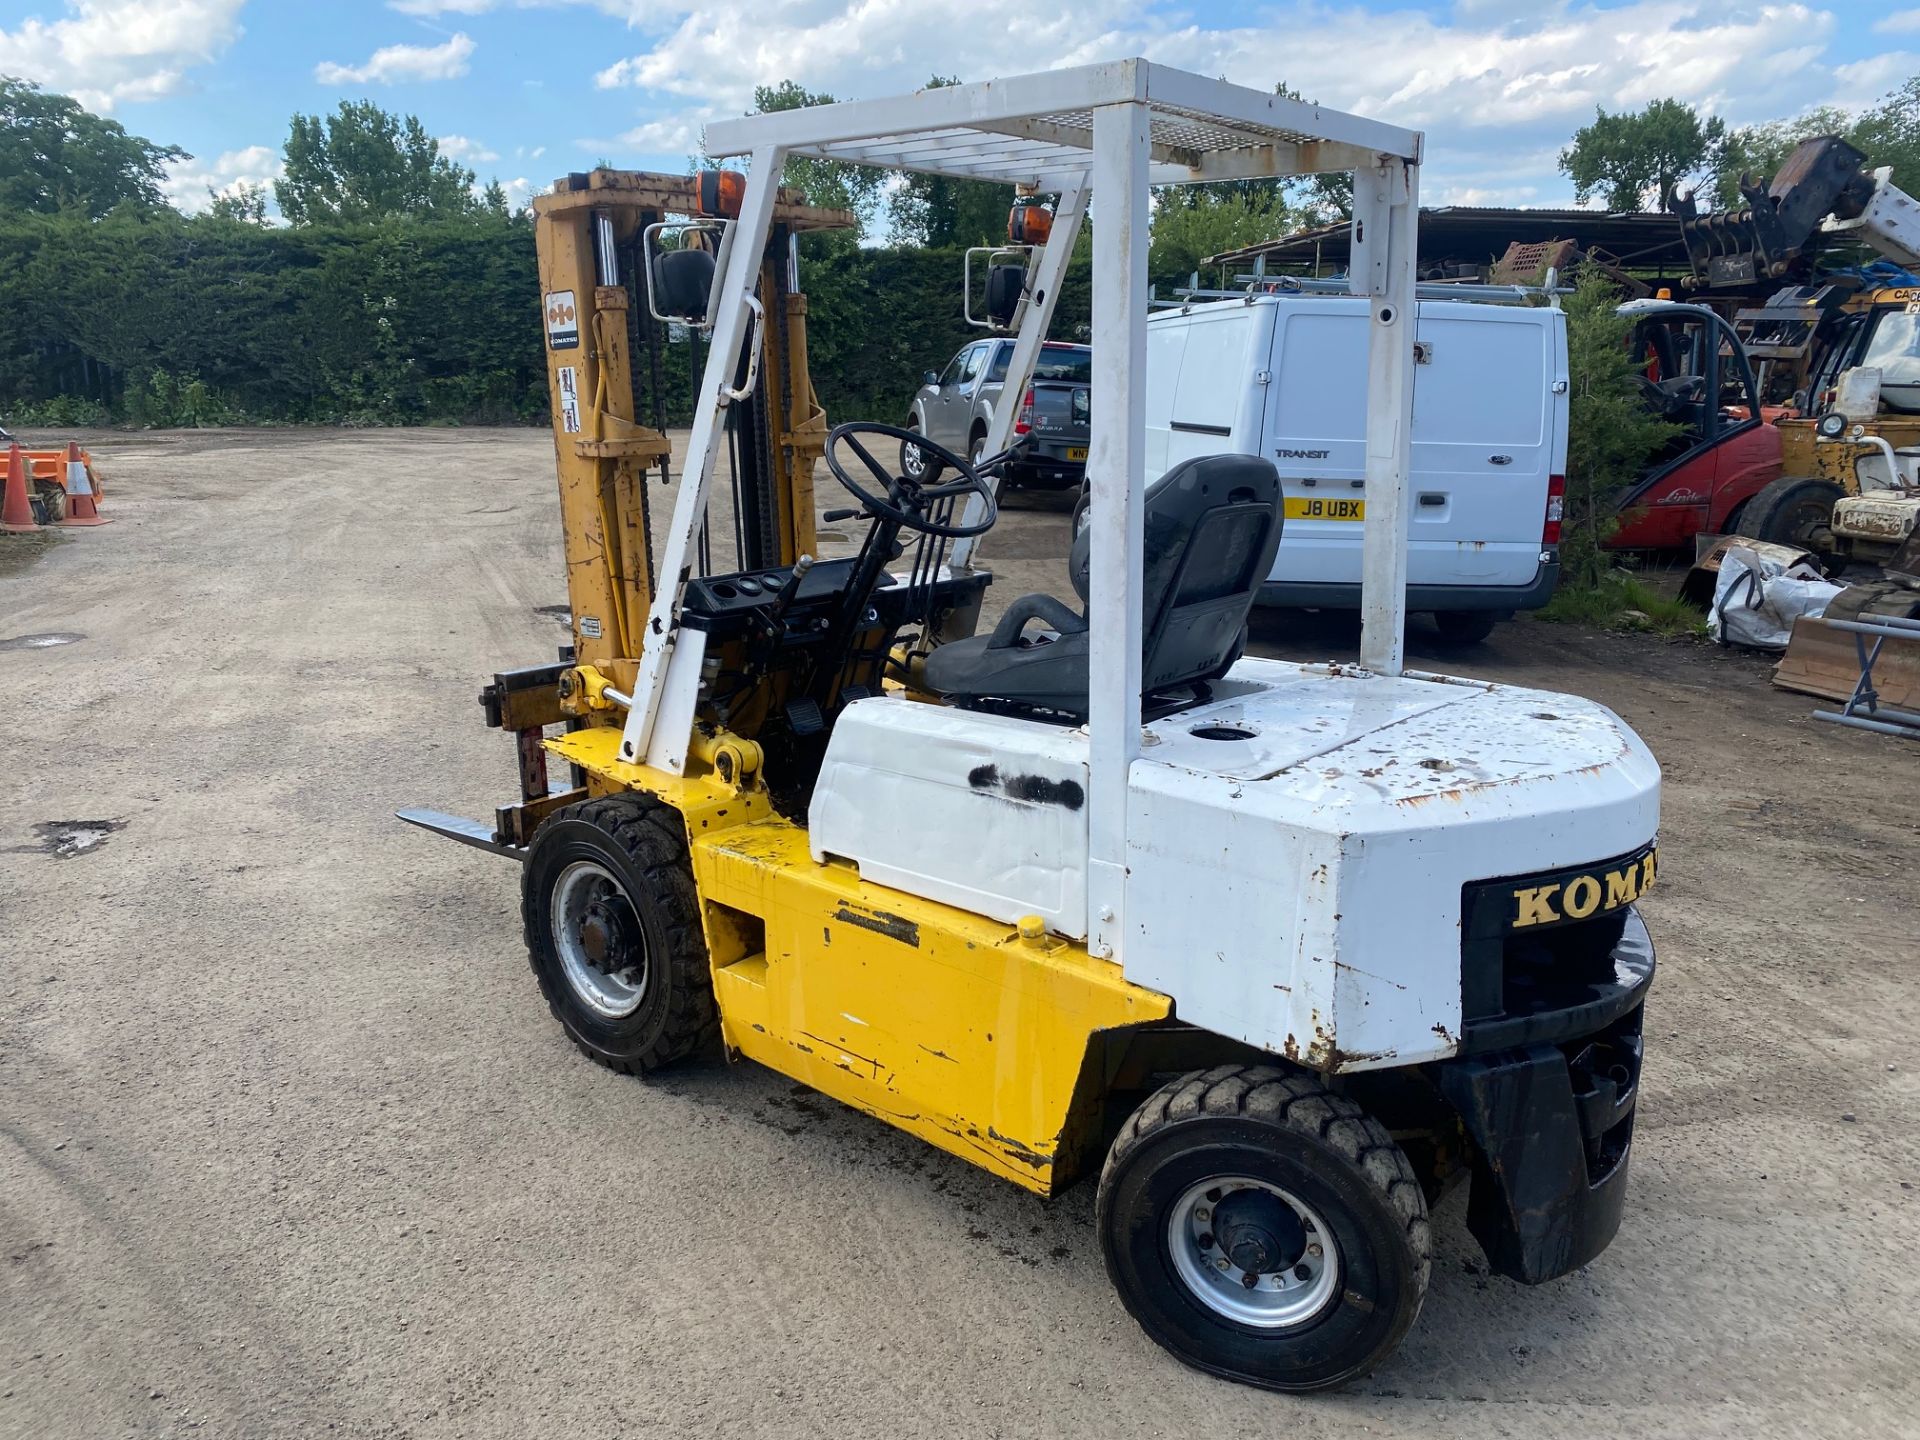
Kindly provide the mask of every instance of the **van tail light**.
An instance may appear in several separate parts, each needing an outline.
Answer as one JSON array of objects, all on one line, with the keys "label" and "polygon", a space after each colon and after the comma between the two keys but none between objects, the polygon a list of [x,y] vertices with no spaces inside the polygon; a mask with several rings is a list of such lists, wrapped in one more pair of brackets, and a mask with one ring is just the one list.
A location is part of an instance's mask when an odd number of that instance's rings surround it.
[{"label": "van tail light", "polygon": [[1028,388],[1025,393],[1013,427],[1014,434],[1025,435],[1031,431],[1034,411],[1035,395],[1033,388]]},{"label": "van tail light", "polygon": [[1566,485],[1565,476],[1555,474],[1549,480],[1541,544],[1545,546],[1560,544],[1564,511]]}]

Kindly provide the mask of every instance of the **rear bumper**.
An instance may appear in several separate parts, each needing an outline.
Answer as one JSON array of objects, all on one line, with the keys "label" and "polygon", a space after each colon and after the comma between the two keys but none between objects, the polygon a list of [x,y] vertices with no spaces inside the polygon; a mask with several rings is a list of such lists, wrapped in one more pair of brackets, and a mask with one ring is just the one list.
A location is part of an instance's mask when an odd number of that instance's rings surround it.
[{"label": "rear bumper", "polygon": [[1069,449],[1085,450],[1088,444],[1087,438],[1038,440],[1028,437],[1009,466],[1022,483],[1064,486],[1081,483],[1085,473],[1085,461],[1067,459]]},{"label": "rear bumper", "polygon": [[[1541,562],[1533,580],[1522,586],[1457,585],[1409,585],[1407,592],[1408,611],[1488,611],[1508,613],[1539,608],[1547,604],[1556,589],[1561,568],[1555,551],[1552,559]],[[1334,584],[1269,580],[1259,589],[1258,605],[1287,608],[1359,609],[1361,601],[1360,584]]]},{"label": "rear bumper", "polygon": [[1439,1089],[1460,1117],[1476,1148],[1468,1221],[1495,1271],[1526,1284],[1544,1283],[1588,1263],[1606,1248],[1619,1228],[1625,1202],[1632,1131],[1642,1060],[1642,1018],[1655,967],[1653,944],[1637,914],[1630,914],[1614,955],[1616,983],[1596,988],[1589,1000],[1564,1010],[1466,1028],[1461,1057],[1436,1066]]}]

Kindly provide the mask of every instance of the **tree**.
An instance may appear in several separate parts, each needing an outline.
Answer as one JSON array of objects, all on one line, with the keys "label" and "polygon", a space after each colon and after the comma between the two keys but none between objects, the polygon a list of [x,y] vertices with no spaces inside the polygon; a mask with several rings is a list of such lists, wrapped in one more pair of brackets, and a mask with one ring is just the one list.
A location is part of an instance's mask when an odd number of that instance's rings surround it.
[{"label": "tree", "polygon": [[344,102],[331,117],[293,115],[284,152],[285,172],[273,185],[280,210],[290,224],[357,224],[391,217],[470,216],[480,207],[473,193],[474,173],[440,154],[438,143],[415,116],[400,117],[369,101]]},{"label": "tree", "polygon": [[206,212],[209,217],[257,225],[265,225],[268,193],[265,185],[242,181],[225,193],[209,187],[210,202]]},{"label": "tree", "polygon": [[1680,428],[1656,418],[1645,403],[1628,344],[1633,321],[1616,313],[1620,297],[1611,282],[1596,270],[1583,269],[1565,306],[1570,387],[1567,470],[1561,545],[1562,587],[1573,591],[1598,587],[1609,564],[1603,545],[1616,524],[1615,504],[1621,492],[1639,478],[1655,451]]},{"label": "tree", "polygon": [[[876,211],[887,180],[886,172],[875,168],[797,155],[786,160],[782,183],[803,189],[810,204],[853,211],[859,218],[862,234]],[[753,115],[835,103],[835,96],[822,92],[811,92],[790,79],[776,85],[755,87]],[[831,231],[809,236],[810,240],[835,248],[857,244],[859,236],[850,232]]]},{"label": "tree", "polygon": [[96,220],[123,203],[149,209],[163,206],[161,186],[170,162],[192,158],[178,146],[160,146],[126,131],[119,123],[91,114],[68,96],[45,92],[31,82],[0,75],[0,213],[80,213]]},{"label": "tree", "polygon": [[1290,213],[1283,204],[1271,208],[1251,205],[1241,198],[1232,197],[1194,205],[1180,204],[1174,186],[1159,193],[1151,218],[1148,268],[1154,285],[1184,286],[1209,256],[1282,237],[1295,227]]},{"label": "tree", "polygon": [[480,198],[479,205],[482,212],[492,218],[504,221],[512,219],[512,212],[505,189],[497,178],[488,183]]},{"label": "tree", "polygon": [[[886,200],[891,243],[932,247],[971,246],[1004,242],[1008,215],[1016,195],[1011,185],[908,172],[898,178]],[[926,89],[945,88],[961,83],[957,77],[932,76]]]},{"label": "tree", "polygon": [[1910,193],[1920,192],[1920,74],[1910,78],[1862,115],[1847,137],[1867,155],[1872,166],[1892,166],[1894,183]]},{"label": "tree", "polygon": [[1833,107],[1818,107],[1798,117],[1734,129],[1727,134],[1717,156],[1714,188],[1716,201],[1722,208],[1743,204],[1739,184],[1743,174],[1753,178],[1764,188],[1794,149],[1804,140],[1821,136],[1847,134],[1854,121],[1847,113]]},{"label": "tree", "polygon": [[1725,123],[1715,116],[1704,121],[1690,105],[1672,98],[1651,101],[1643,111],[1611,113],[1597,107],[1595,121],[1577,131],[1570,147],[1559,155],[1559,168],[1573,180],[1577,200],[1583,204],[1597,193],[1613,211],[1669,208],[1677,184],[1712,168],[1725,135]]},{"label": "tree", "polygon": [[1867,156],[1870,167],[1892,166],[1895,184],[1910,191],[1920,184],[1920,76],[1915,76],[1858,115],[1833,106],[1817,107],[1795,117],[1730,130],[1720,149],[1715,187],[1717,203],[1726,208],[1743,203],[1738,186],[1744,172],[1764,187],[1802,141],[1829,135],[1844,138]]}]

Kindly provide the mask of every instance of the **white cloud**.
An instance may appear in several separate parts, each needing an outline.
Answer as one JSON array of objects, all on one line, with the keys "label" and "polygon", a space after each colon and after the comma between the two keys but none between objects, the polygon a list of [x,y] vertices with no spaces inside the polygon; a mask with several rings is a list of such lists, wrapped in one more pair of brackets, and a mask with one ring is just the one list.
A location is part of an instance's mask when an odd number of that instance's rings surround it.
[{"label": "white cloud", "polygon": [[243,33],[237,19],[245,0],[67,0],[68,17],[51,21],[29,17],[12,30],[0,30],[0,73],[19,76],[71,95],[95,111],[108,112],[121,103],[156,99],[189,89],[189,70],[215,61]]},{"label": "white cloud", "polygon": [[190,159],[174,163],[162,185],[166,198],[177,208],[188,213],[196,213],[207,208],[211,200],[210,192],[224,195],[235,194],[242,185],[269,185],[285,172],[280,150],[264,145],[255,145],[223,153],[213,160]]},{"label": "white cloud", "polygon": [[457,33],[441,44],[434,46],[393,45],[380,48],[362,65],[352,66],[323,61],[315,67],[314,77],[319,83],[333,85],[387,84],[400,82],[454,79],[466,75],[476,45],[466,33]]},{"label": "white cloud", "polygon": [[1912,52],[1890,51],[1858,61],[1834,67],[1832,74],[1835,87],[1834,104],[1840,108],[1856,111],[1867,107],[1920,70],[1920,56]]},{"label": "white cloud", "polygon": [[457,134],[439,137],[437,143],[441,154],[459,163],[467,165],[480,165],[497,161],[501,158],[498,152],[487,147],[482,143],[461,135]]},{"label": "white cloud", "polygon": [[1875,22],[1872,28],[1875,33],[1892,34],[1920,33],[1920,8],[1891,12]]},{"label": "white cloud", "polygon": [[[621,143],[673,154],[684,122],[657,102],[676,96],[726,114],[749,109],[753,86],[792,77],[843,99],[901,93],[923,85],[933,69],[975,80],[1033,70],[1041,56],[1060,66],[1135,54],[1264,89],[1284,79],[1327,104],[1429,131],[1429,195],[1538,192],[1536,204],[1568,203],[1565,183],[1554,179],[1553,156],[1598,106],[1630,109],[1672,94],[1737,125],[1793,112],[1829,98],[1837,68],[1824,56],[1839,28],[1834,11],[1807,0],[1531,0],[1458,0],[1451,11],[1380,13],[1347,0],[1288,0],[1247,27],[1215,28],[1157,16],[1147,0],[1091,0],[1057,12],[1019,0],[979,0],[935,7],[918,0],[701,0],[658,0],[646,10],[662,27],[646,47],[595,74],[598,87],[647,90],[656,103]],[[1537,166],[1505,175],[1459,164],[1462,150],[1497,146]],[[1900,63],[1882,57],[1869,63],[1871,80]]]},{"label": "white cloud", "polygon": [[646,155],[685,155],[699,150],[704,123],[715,115],[709,107],[678,116],[648,121],[620,134],[611,142],[594,140],[580,141],[580,148],[601,151],[623,148],[631,153]]}]

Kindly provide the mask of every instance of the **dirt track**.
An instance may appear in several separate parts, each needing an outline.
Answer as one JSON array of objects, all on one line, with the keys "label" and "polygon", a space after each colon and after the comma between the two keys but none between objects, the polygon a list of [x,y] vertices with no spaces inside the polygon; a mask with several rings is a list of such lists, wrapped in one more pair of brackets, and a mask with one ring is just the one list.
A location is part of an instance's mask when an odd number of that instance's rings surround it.
[{"label": "dirt track", "polygon": [[[1302,1402],[1196,1376],[1151,1346],[1126,1317],[1101,1271],[1085,1185],[1052,1207],[760,1069],[711,1062],[644,1085],[586,1064],[550,1021],[523,962],[513,866],[401,827],[390,812],[417,802],[484,817],[511,787],[511,746],[482,726],[475,693],[492,670],[547,659],[565,632],[542,608],[565,604],[545,432],[432,431],[381,434],[243,433],[96,437],[115,522],[0,572],[0,639],[56,630],[86,637],[51,649],[0,649],[0,934],[0,1436],[1038,1435],[1912,1435],[1920,1348],[1920,746],[1815,724],[1811,700],[1770,691],[1764,664],[1712,650],[1516,623],[1456,669],[1598,697],[1640,729],[1667,771],[1662,880],[1647,908],[1662,953],[1628,1217],[1619,1241],[1586,1271],[1533,1291],[1485,1278],[1457,1196],[1438,1213],[1434,1292],[1399,1355],[1348,1394]],[[1063,507],[1044,500],[1010,512],[982,554],[1007,556],[996,599],[1057,582]],[[1256,649],[1293,655],[1352,649],[1350,626],[1298,618],[1261,622]],[[85,853],[57,859],[35,826],[90,819],[122,825]]]}]

